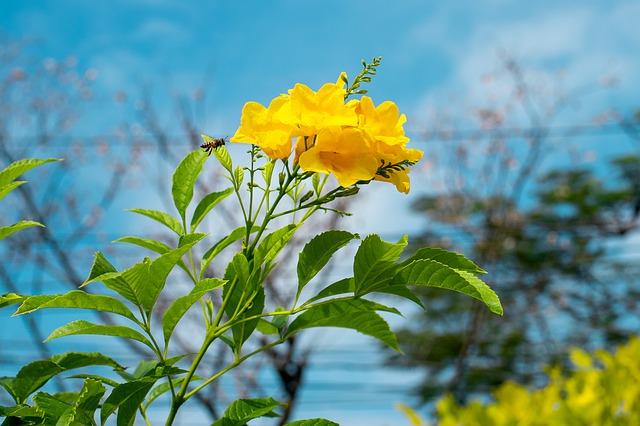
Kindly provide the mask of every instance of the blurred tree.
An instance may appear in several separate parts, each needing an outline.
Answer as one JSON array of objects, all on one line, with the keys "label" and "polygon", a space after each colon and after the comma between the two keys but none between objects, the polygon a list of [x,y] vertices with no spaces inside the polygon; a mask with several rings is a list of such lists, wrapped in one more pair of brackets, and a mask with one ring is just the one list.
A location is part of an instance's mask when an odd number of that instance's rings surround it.
[{"label": "blurred tree", "polygon": [[[20,158],[49,157],[65,157],[67,161],[33,171],[29,179],[33,185],[19,187],[7,200],[2,216],[3,221],[10,222],[19,217],[27,217],[46,224],[47,228],[31,229],[8,238],[0,253],[0,292],[11,292],[37,294],[43,287],[64,289],[76,287],[84,281],[92,257],[81,255],[87,242],[97,246],[104,244],[106,236],[98,231],[118,193],[126,184],[137,158],[132,148],[117,154],[109,151],[109,144],[113,138],[106,136],[93,141],[76,132],[81,110],[93,102],[94,94],[91,84],[96,77],[96,70],[79,71],[76,57],[71,56],[63,60],[33,57],[29,52],[33,43],[15,41],[0,33],[0,161],[4,166]],[[41,330],[42,322],[35,317],[23,319],[29,332],[20,334],[26,341],[16,340],[19,333],[5,333],[0,341],[0,357],[5,367],[25,355],[16,353],[28,343],[44,357],[49,355],[47,346],[42,344],[49,330]],[[99,177],[89,171],[91,166],[101,167],[106,173]]]},{"label": "blurred tree", "polygon": [[[504,61],[506,73],[513,79],[512,94],[504,108],[492,107],[477,111],[480,130],[463,135],[450,131],[438,133],[447,143],[440,158],[446,165],[442,193],[423,195],[412,207],[429,220],[428,231],[411,239],[417,245],[450,246],[465,253],[489,272],[488,281],[501,298],[505,311],[504,318],[493,318],[480,307],[434,289],[421,292],[428,313],[418,316],[410,329],[403,330],[399,337],[406,356],[390,358],[392,363],[420,367],[425,373],[419,391],[426,402],[448,390],[461,402],[471,395],[486,394],[492,388],[508,380],[539,385],[545,381],[541,368],[545,364],[566,363],[565,352],[567,346],[579,346],[584,348],[607,347],[621,342],[637,331],[640,294],[637,275],[629,271],[633,264],[611,244],[638,228],[637,208],[640,197],[640,155],[630,154],[596,170],[583,164],[572,164],[555,141],[562,140],[565,147],[567,138],[554,139],[552,124],[562,108],[584,93],[557,91],[554,99],[537,86],[531,86],[520,66],[508,56]],[[597,127],[583,125],[564,129],[569,135]],[[626,121],[625,125],[637,129],[640,122]],[[521,117],[528,119],[527,125],[514,125]],[[551,168],[542,163],[552,154]]]}]

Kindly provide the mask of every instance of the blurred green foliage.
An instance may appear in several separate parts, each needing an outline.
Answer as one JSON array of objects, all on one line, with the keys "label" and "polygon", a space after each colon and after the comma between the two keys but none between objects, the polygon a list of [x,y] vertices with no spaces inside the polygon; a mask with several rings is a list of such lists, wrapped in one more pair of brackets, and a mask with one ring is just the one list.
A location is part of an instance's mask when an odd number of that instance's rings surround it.
[{"label": "blurred green foliage", "polygon": [[531,197],[515,197],[506,190],[492,196],[471,191],[424,196],[414,204],[414,209],[430,219],[429,231],[413,239],[416,245],[435,245],[452,247],[475,259],[489,271],[488,282],[500,296],[506,311],[503,318],[491,318],[472,301],[457,299],[437,289],[426,289],[420,294],[429,311],[417,315],[417,321],[398,334],[405,357],[391,356],[390,363],[421,368],[426,373],[418,391],[426,402],[448,392],[460,403],[475,395],[484,395],[508,380],[514,380],[522,384],[542,385],[546,379],[541,371],[543,365],[570,365],[566,355],[566,347],[580,347],[590,350],[599,347],[611,347],[624,342],[637,331],[640,294],[634,262],[616,244],[637,227],[640,202],[640,155],[615,159],[604,171],[581,168],[550,170],[531,186]]}]

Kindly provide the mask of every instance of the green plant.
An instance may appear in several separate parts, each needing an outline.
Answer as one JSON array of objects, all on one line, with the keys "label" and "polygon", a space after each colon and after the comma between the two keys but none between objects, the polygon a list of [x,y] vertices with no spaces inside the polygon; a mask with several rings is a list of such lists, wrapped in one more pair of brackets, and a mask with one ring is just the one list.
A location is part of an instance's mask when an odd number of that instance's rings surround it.
[{"label": "green plant", "polygon": [[[389,243],[372,233],[361,240],[353,260],[353,276],[323,285],[319,293],[306,298],[303,290],[341,248],[361,237],[348,231],[333,230],[316,235],[304,246],[297,260],[296,298],[291,305],[266,310],[264,283],[278,263],[278,255],[313,213],[320,211],[344,214],[330,206],[336,198],[355,196],[361,187],[375,180],[392,183],[400,192],[409,192],[409,168],[419,160],[423,152],[405,148],[408,140],[402,128],[405,118],[391,101],[375,106],[370,98],[345,101],[349,94],[344,88],[345,75],[335,83],[327,83],[317,93],[299,83],[286,95],[279,96],[266,108],[252,101],[244,106],[240,127],[231,141],[251,143],[249,166],[235,166],[223,142],[204,135],[203,149],[189,153],[173,173],[172,197],[178,216],[161,211],[139,208],[130,210],[156,221],[175,234],[175,245],[129,235],[116,241],[140,246],[157,254],[119,272],[100,251],[82,288],[64,294],[27,296],[8,293],[0,298],[0,306],[20,303],[16,316],[51,308],[92,310],[119,317],[116,325],[102,325],[79,319],[54,330],[47,340],[74,335],[112,336],[130,340],[151,349],[156,359],[141,361],[131,374],[117,361],[100,353],[70,352],[24,366],[15,377],[1,378],[0,383],[14,400],[15,406],[0,408],[6,424],[104,424],[114,414],[118,425],[132,425],[138,413],[150,424],[147,413],[156,398],[169,393],[172,402],[165,424],[172,425],[181,407],[203,389],[249,359],[305,330],[318,327],[345,327],[366,334],[399,351],[397,338],[379,312],[399,314],[398,310],[367,298],[374,293],[392,294],[422,305],[409,286],[430,286],[458,291],[483,301],[493,313],[503,314],[499,299],[476,275],[486,272],[461,255],[436,248],[424,248],[400,261],[408,237]],[[218,203],[233,195],[245,224],[213,244],[197,228]],[[275,417],[281,403],[269,397],[237,400],[231,404],[213,426],[241,426],[258,417]],[[200,312],[205,331],[197,354],[173,353],[171,339],[183,316],[193,308]],[[50,394],[40,390],[51,378],[75,369],[95,366],[111,366],[123,381],[89,373],[75,374],[85,382],[79,392]],[[231,186],[206,195],[193,206],[194,186],[211,154],[218,160]],[[176,265],[193,285],[160,313],[161,324],[154,323],[157,297],[181,278],[172,273]],[[224,345],[232,355],[232,361],[210,377],[198,377],[198,367],[213,345]],[[269,342],[247,351],[245,344],[257,332],[270,337]],[[208,277],[206,273],[211,262],[227,262],[222,277]],[[328,419],[288,422],[292,425],[333,425]],[[378,61],[366,66],[356,82],[367,82]],[[198,260],[193,249],[198,243],[207,249]],[[105,285],[108,294],[98,294],[98,283]],[[232,256],[227,249],[241,244]]]}]

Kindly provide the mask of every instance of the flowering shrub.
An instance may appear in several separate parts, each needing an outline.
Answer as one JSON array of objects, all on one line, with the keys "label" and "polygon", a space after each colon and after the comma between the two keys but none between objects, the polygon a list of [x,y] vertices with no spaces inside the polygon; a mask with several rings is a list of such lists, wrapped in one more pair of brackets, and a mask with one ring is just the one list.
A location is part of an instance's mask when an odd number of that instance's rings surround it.
[{"label": "flowering shrub", "polygon": [[[114,414],[118,425],[131,425],[139,413],[149,425],[147,412],[158,396],[169,393],[172,402],[165,424],[173,424],[180,408],[200,391],[253,356],[282,343],[303,330],[319,327],[340,327],[352,329],[375,338],[399,351],[397,338],[378,312],[399,313],[396,308],[377,303],[368,296],[374,293],[392,294],[421,304],[409,286],[435,286],[464,293],[483,301],[493,313],[503,313],[497,295],[475,275],[486,272],[461,255],[436,248],[424,248],[400,261],[408,237],[389,243],[372,233],[360,241],[353,262],[353,275],[331,283],[318,283],[322,290],[303,301],[302,291],[340,249],[361,236],[336,229],[316,235],[304,246],[297,260],[296,296],[291,306],[281,306],[272,311],[266,308],[264,284],[277,264],[278,255],[304,223],[318,210],[339,212],[329,205],[338,197],[354,196],[362,186],[374,180],[391,182],[402,192],[409,192],[409,169],[423,154],[410,148],[402,126],[406,119],[391,101],[376,106],[369,97],[346,101],[350,97],[367,93],[360,85],[374,75],[380,59],[373,60],[349,86],[346,75],[315,92],[300,83],[266,107],[251,101],[244,106],[240,126],[231,142],[251,143],[249,166],[234,166],[223,140],[204,136],[203,150],[192,151],[179,164],[173,176],[172,195],[177,214],[139,208],[130,210],[158,222],[176,235],[173,244],[129,235],[117,241],[140,246],[157,254],[119,272],[100,251],[96,254],[90,273],[80,289],[63,294],[30,296],[9,294],[0,297],[0,307],[19,303],[16,316],[50,308],[94,310],[119,317],[118,325],[106,325],[77,320],[53,330],[47,341],[71,335],[113,336],[128,339],[151,350],[157,359],[142,362],[129,374],[118,361],[99,353],[70,352],[26,365],[13,377],[0,379],[0,383],[14,400],[15,406],[0,407],[0,414],[17,423],[69,425],[104,423]],[[234,194],[244,224],[216,242],[207,242],[207,234],[197,232],[199,225],[218,203]],[[268,397],[234,401],[213,426],[242,426],[259,417],[275,417],[282,403]],[[81,391],[54,395],[39,390],[47,381],[70,370],[97,365],[111,366],[123,381],[87,374]],[[206,333],[191,338],[202,341],[197,354],[176,354],[170,340],[184,315],[191,309],[199,309]],[[195,184],[203,169],[211,153],[225,170],[231,187],[204,196],[191,210]],[[231,362],[209,377],[199,377],[198,368],[212,345],[221,345],[232,354]],[[177,265],[192,284],[191,290],[178,297],[165,309],[156,305],[159,296],[175,277],[171,272]],[[228,256],[223,276],[208,278],[205,274],[212,262],[223,262],[220,253],[241,242],[236,252]],[[248,352],[244,346],[254,333],[262,333],[271,340]],[[335,425],[324,418],[287,423],[291,425]],[[271,230],[275,218],[289,222],[282,228]],[[97,294],[100,282],[116,296]],[[196,244],[204,246],[203,255],[197,259],[193,249]],[[12,184],[0,178],[0,190],[9,191]],[[331,174],[339,181],[337,186],[329,179]]]},{"label": "flowering shrub", "polygon": [[[464,406],[459,405],[450,394],[437,403],[438,425],[443,426],[508,425],[531,426],[562,425],[591,426],[640,425],[640,342],[640,338],[634,337],[625,345],[620,346],[613,353],[600,350],[591,355],[579,349],[572,350],[570,357],[576,369],[567,377],[562,375],[559,368],[552,368],[549,375],[550,383],[542,389],[531,391],[520,385],[509,382],[502,385],[494,392],[495,402],[486,405],[476,401]],[[415,412],[405,406],[398,407],[406,414],[411,425],[420,426],[427,426],[426,422],[418,417]]]}]

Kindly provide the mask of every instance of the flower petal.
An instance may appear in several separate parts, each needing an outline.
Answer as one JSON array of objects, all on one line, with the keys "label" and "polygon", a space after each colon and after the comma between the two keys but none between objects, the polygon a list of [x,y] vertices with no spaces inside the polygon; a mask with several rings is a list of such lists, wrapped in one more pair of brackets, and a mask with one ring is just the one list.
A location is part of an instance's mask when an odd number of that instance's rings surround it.
[{"label": "flower petal", "polygon": [[303,170],[334,174],[341,186],[348,187],[359,181],[369,181],[374,177],[378,167],[378,163],[371,151],[371,141],[367,134],[356,128],[349,127],[345,128],[335,127],[329,127],[321,130],[317,137],[315,145],[300,155],[299,164]]}]

